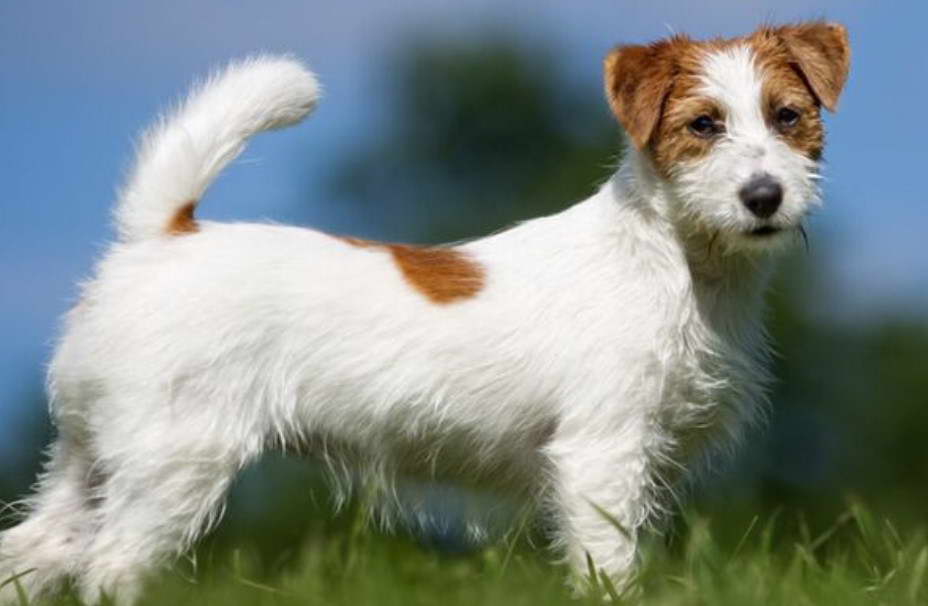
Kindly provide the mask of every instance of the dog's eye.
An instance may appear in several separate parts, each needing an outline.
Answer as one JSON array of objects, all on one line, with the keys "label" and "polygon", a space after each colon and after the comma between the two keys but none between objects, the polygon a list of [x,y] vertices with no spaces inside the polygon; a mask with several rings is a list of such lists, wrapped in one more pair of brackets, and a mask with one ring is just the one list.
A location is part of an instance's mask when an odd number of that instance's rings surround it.
[{"label": "dog's eye", "polygon": [[794,126],[798,123],[800,116],[798,112],[788,107],[781,107],[776,114],[776,120],[779,125],[783,127],[790,127]]},{"label": "dog's eye", "polygon": [[691,122],[688,126],[689,130],[697,136],[704,138],[708,138],[713,136],[722,130],[721,127],[714,119],[707,115],[701,115]]}]

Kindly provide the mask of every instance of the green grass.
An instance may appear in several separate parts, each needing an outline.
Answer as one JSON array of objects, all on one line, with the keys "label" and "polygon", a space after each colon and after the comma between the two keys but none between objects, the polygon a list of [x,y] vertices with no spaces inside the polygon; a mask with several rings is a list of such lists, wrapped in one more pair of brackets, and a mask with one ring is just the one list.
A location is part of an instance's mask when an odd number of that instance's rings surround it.
[{"label": "green grass", "polygon": [[[636,593],[619,599],[619,603],[664,606],[689,605],[831,605],[882,604],[893,606],[928,603],[928,538],[922,529],[904,536],[887,521],[878,519],[862,507],[854,504],[832,525],[814,533],[800,516],[790,521],[782,514],[754,520],[736,533],[737,541],[721,541],[712,530],[723,522],[689,514],[672,539],[655,539],[647,547]],[[550,563],[544,548],[529,548],[525,536],[464,556],[448,556],[422,549],[406,538],[380,534],[348,522],[337,531],[314,537],[288,564],[270,567],[246,549],[231,549],[201,567],[195,582],[182,569],[151,582],[143,604],[179,606],[289,605],[293,604],[405,606],[508,606],[601,603],[596,598],[574,599],[564,587],[566,570]],[[72,596],[62,596],[55,604],[78,604]],[[601,595],[614,590],[600,583]]]}]

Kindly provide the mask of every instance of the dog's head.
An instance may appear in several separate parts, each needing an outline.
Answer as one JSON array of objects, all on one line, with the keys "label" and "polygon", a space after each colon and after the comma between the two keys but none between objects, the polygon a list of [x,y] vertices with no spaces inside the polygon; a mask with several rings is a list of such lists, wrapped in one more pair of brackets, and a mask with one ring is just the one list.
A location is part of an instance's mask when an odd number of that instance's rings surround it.
[{"label": "dog's head", "polygon": [[619,46],[605,60],[605,87],[610,106],[636,148],[646,156],[671,195],[675,221],[685,229],[709,235],[728,250],[763,250],[783,240],[783,234],[796,232],[808,211],[818,203],[818,166],[824,144],[820,107],[834,111],[849,68],[849,48],[846,31],[841,25],[815,22],[777,27],[763,27],[743,38],[697,42],[680,35],[645,46]]}]

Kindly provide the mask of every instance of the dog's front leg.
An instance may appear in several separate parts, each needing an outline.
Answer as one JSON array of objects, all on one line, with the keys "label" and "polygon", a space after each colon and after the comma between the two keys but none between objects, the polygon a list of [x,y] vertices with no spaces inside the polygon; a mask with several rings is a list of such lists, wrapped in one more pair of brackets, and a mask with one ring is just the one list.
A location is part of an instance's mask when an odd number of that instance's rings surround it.
[{"label": "dog's front leg", "polygon": [[576,588],[586,590],[590,558],[598,573],[605,573],[619,591],[627,588],[633,577],[636,562],[638,533],[655,508],[654,495],[655,479],[651,451],[658,437],[647,415],[642,413],[610,426],[609,423],[578,423],[575,427],[566,426],[561,428],[547,450],[554,468],[554,482],[552,495],[556,515],[559,519],[558,538],[574,573]]}]

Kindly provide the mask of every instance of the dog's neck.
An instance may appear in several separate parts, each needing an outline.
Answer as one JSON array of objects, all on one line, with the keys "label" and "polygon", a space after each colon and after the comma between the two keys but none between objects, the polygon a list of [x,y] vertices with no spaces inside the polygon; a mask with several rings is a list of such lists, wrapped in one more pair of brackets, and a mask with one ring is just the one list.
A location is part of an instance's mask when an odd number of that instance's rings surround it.
[{"label": "dog's neck", "polygon": [[625,211],[636,215],[640,222],[667,235],[671,241],[679,243],[681,252],[686,261],[695,294],[712,309],[718,300],[737,301],[759,298],[765,289],[773,268],[771,255],[728,251],[723,242],[718,242],[718,234],[682,227],[676,216],[680,205],[667,182],[657,174],[646,154],[629,147],[621,167],[606,186],[611,200]]}]

